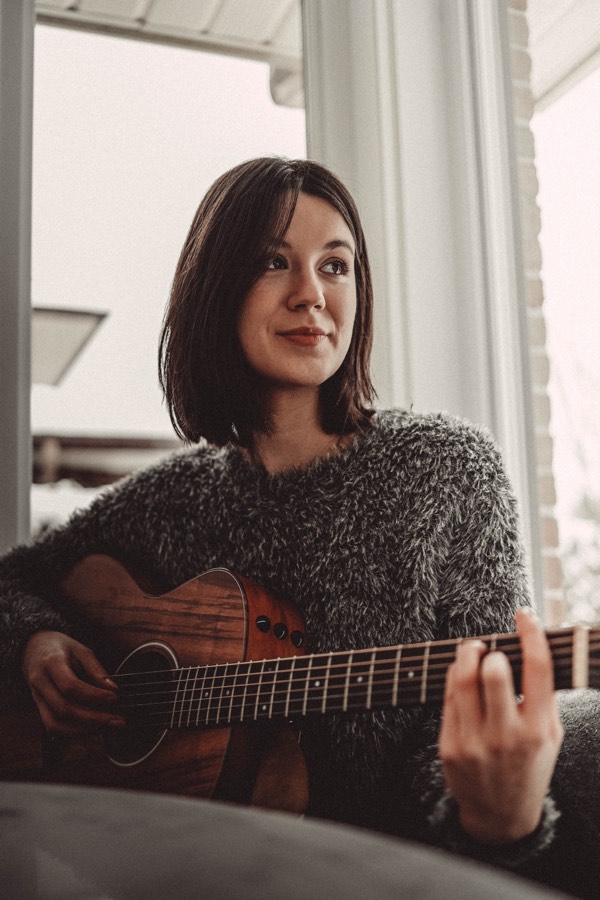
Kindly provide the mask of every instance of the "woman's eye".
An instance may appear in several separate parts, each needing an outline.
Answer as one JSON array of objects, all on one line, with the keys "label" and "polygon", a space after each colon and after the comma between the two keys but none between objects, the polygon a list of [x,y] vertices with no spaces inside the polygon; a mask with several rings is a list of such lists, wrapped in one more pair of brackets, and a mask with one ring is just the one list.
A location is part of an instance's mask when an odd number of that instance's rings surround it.
[{"label": "woman's eye", "polygon": [[280,255],[278,255],[272,259],[268,266],[268,270],[278,270],[285,269],[287,266],[285,259]]},{"label": "woman's eye", "polygon": [[328,274],[332,274],[337,276],[346,274],[349,268],[346,262],[342,260],[333,260],[326,263],[323,268]]}]

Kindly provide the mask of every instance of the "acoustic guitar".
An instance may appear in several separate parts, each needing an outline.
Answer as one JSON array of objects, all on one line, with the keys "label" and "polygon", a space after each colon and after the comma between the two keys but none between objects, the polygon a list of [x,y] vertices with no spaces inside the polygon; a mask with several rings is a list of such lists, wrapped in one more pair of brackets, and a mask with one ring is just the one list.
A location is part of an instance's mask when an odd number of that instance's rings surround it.
[{"label": "acoustic guitar", "polygon": [[[292,604],[271,596],[250,580],[223,569],[212,569],[166,594],[154,595],[145,583],[109,556],[93,555],[77,563],[61,586],[68,609],[90,623],[95,651],[119,687],[119,705],[128,727],[74,740],[45,736],[34,703],[22,697],[2,715],[4,726],[0,742],[0,779],[38,780],[147,790],[254,803],[265,807],[302,811],[307,801],[307,776],[295,726],[310,715],[442,702],[446,672],[460,641],[452,640],[305,655],[304,623]],[[600,687],[600,629],[579,626],[547,631],[557,688]],[[482,636],[489,650],[501,649],[510,660],[518,693],[522,658],[517,634]]]}]

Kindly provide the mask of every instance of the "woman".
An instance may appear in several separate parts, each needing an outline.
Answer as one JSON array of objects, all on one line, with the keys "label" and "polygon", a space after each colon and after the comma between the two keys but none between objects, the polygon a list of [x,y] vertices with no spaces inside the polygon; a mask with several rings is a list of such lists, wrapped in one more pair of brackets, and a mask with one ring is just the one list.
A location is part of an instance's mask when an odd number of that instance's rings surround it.
[{"label": "woman", "polygon": [[[372,289],[364,238],[356,208],[346,189],[328,170],[312,162],[264,158],[241,164],[217,180],[201,203],[178,262],[161,341],[161,379],[176,431],[197,446],[126,480],[32,547],[15,549],[1,564],[3,662],[9,675],[22,668],[47,728],[62,733],[124,724],[113,708],[116,688],[90,650],[70,636],[73,627],[61,610],[56,587],[76,560],[92,552],[104,552],[145,571],[167,589],[213,566],[227,566],[294,601],[304,616],[313,651],[376,646],[512,630],[517,609],[529,606],[513,500],[495,448],[482,430],[441,415],[373,411],[368,363],[371,341]],[[486,655],[479,641],[463,642],[448,676],[441,734],[438,714],[428,708],[323,716],[303,722],[302,744],[310,768],[310,813],[429,841],[516,867],[551,842],[556,812],[546,794],[562,736],[552,688],[552,668],[544,635],[532,615],[522,608],[516,617],[524,654],[523,703],[516,705],[510,669],[502,653]]]}]

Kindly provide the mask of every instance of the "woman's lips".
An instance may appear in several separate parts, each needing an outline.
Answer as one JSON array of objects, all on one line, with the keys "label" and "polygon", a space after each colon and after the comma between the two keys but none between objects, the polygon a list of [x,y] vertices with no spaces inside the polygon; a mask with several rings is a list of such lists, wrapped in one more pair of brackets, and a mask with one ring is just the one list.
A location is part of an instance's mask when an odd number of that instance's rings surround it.
[{"label": "woman's lips", "polygon": [[279,335],[294,343],[303,346],[316,346],[326,338],[326,334],[322,331],[318,329],[310,329],[295,329],[288,332],[283,332]]},{"label": "woman's lips", "polygon": [[321,333],[316,334],[304,333],[291,333],[280,335],[283,337],[296,344],[307,346],[316,346],[325,339],[326,335]]}]

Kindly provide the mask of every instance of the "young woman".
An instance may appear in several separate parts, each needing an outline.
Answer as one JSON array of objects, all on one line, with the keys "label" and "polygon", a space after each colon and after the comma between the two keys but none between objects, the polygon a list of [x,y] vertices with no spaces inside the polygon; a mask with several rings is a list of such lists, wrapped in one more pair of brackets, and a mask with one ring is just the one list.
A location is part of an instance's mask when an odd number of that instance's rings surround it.
[{"label": "young woman", "polygon": [[517,704],[509,664],[501,653],[486,654],[477,640],[462,642],[448,676],[441,731],[439,713],[429,707],[328,715],[303,721],[302,742],[310,773],[310,813],[431,842],[515,867],[550,843],[556,814],[547,793],[562,735],[554,699],[551,661],[543,633],[530,612],[513,498],[496,449],[484,430],[445,416],[374,410],[370,375],[372,289],[364,237],[355,205],[344,186],[326,169],[312,162],[265,158],[243,163],[218,179],[201,202],[178,263],[161,341],[161,379],[175,428],[193,447],[125,480],[33,546],[17,548],[0,563],[2,666],[15,681],[23,671],[46,727],[60,734],[123,724],[114,709],[116,690],[92,652],[70,635],[77,633],[61,608],[57,586],[75,561],[92,552],[107,553],[146,572],[166,590],[213,566],[225,566],[294,601],[304,617],[312,651],[364,648],[513,630],[516,615],[523,651],[523,702]]}]

